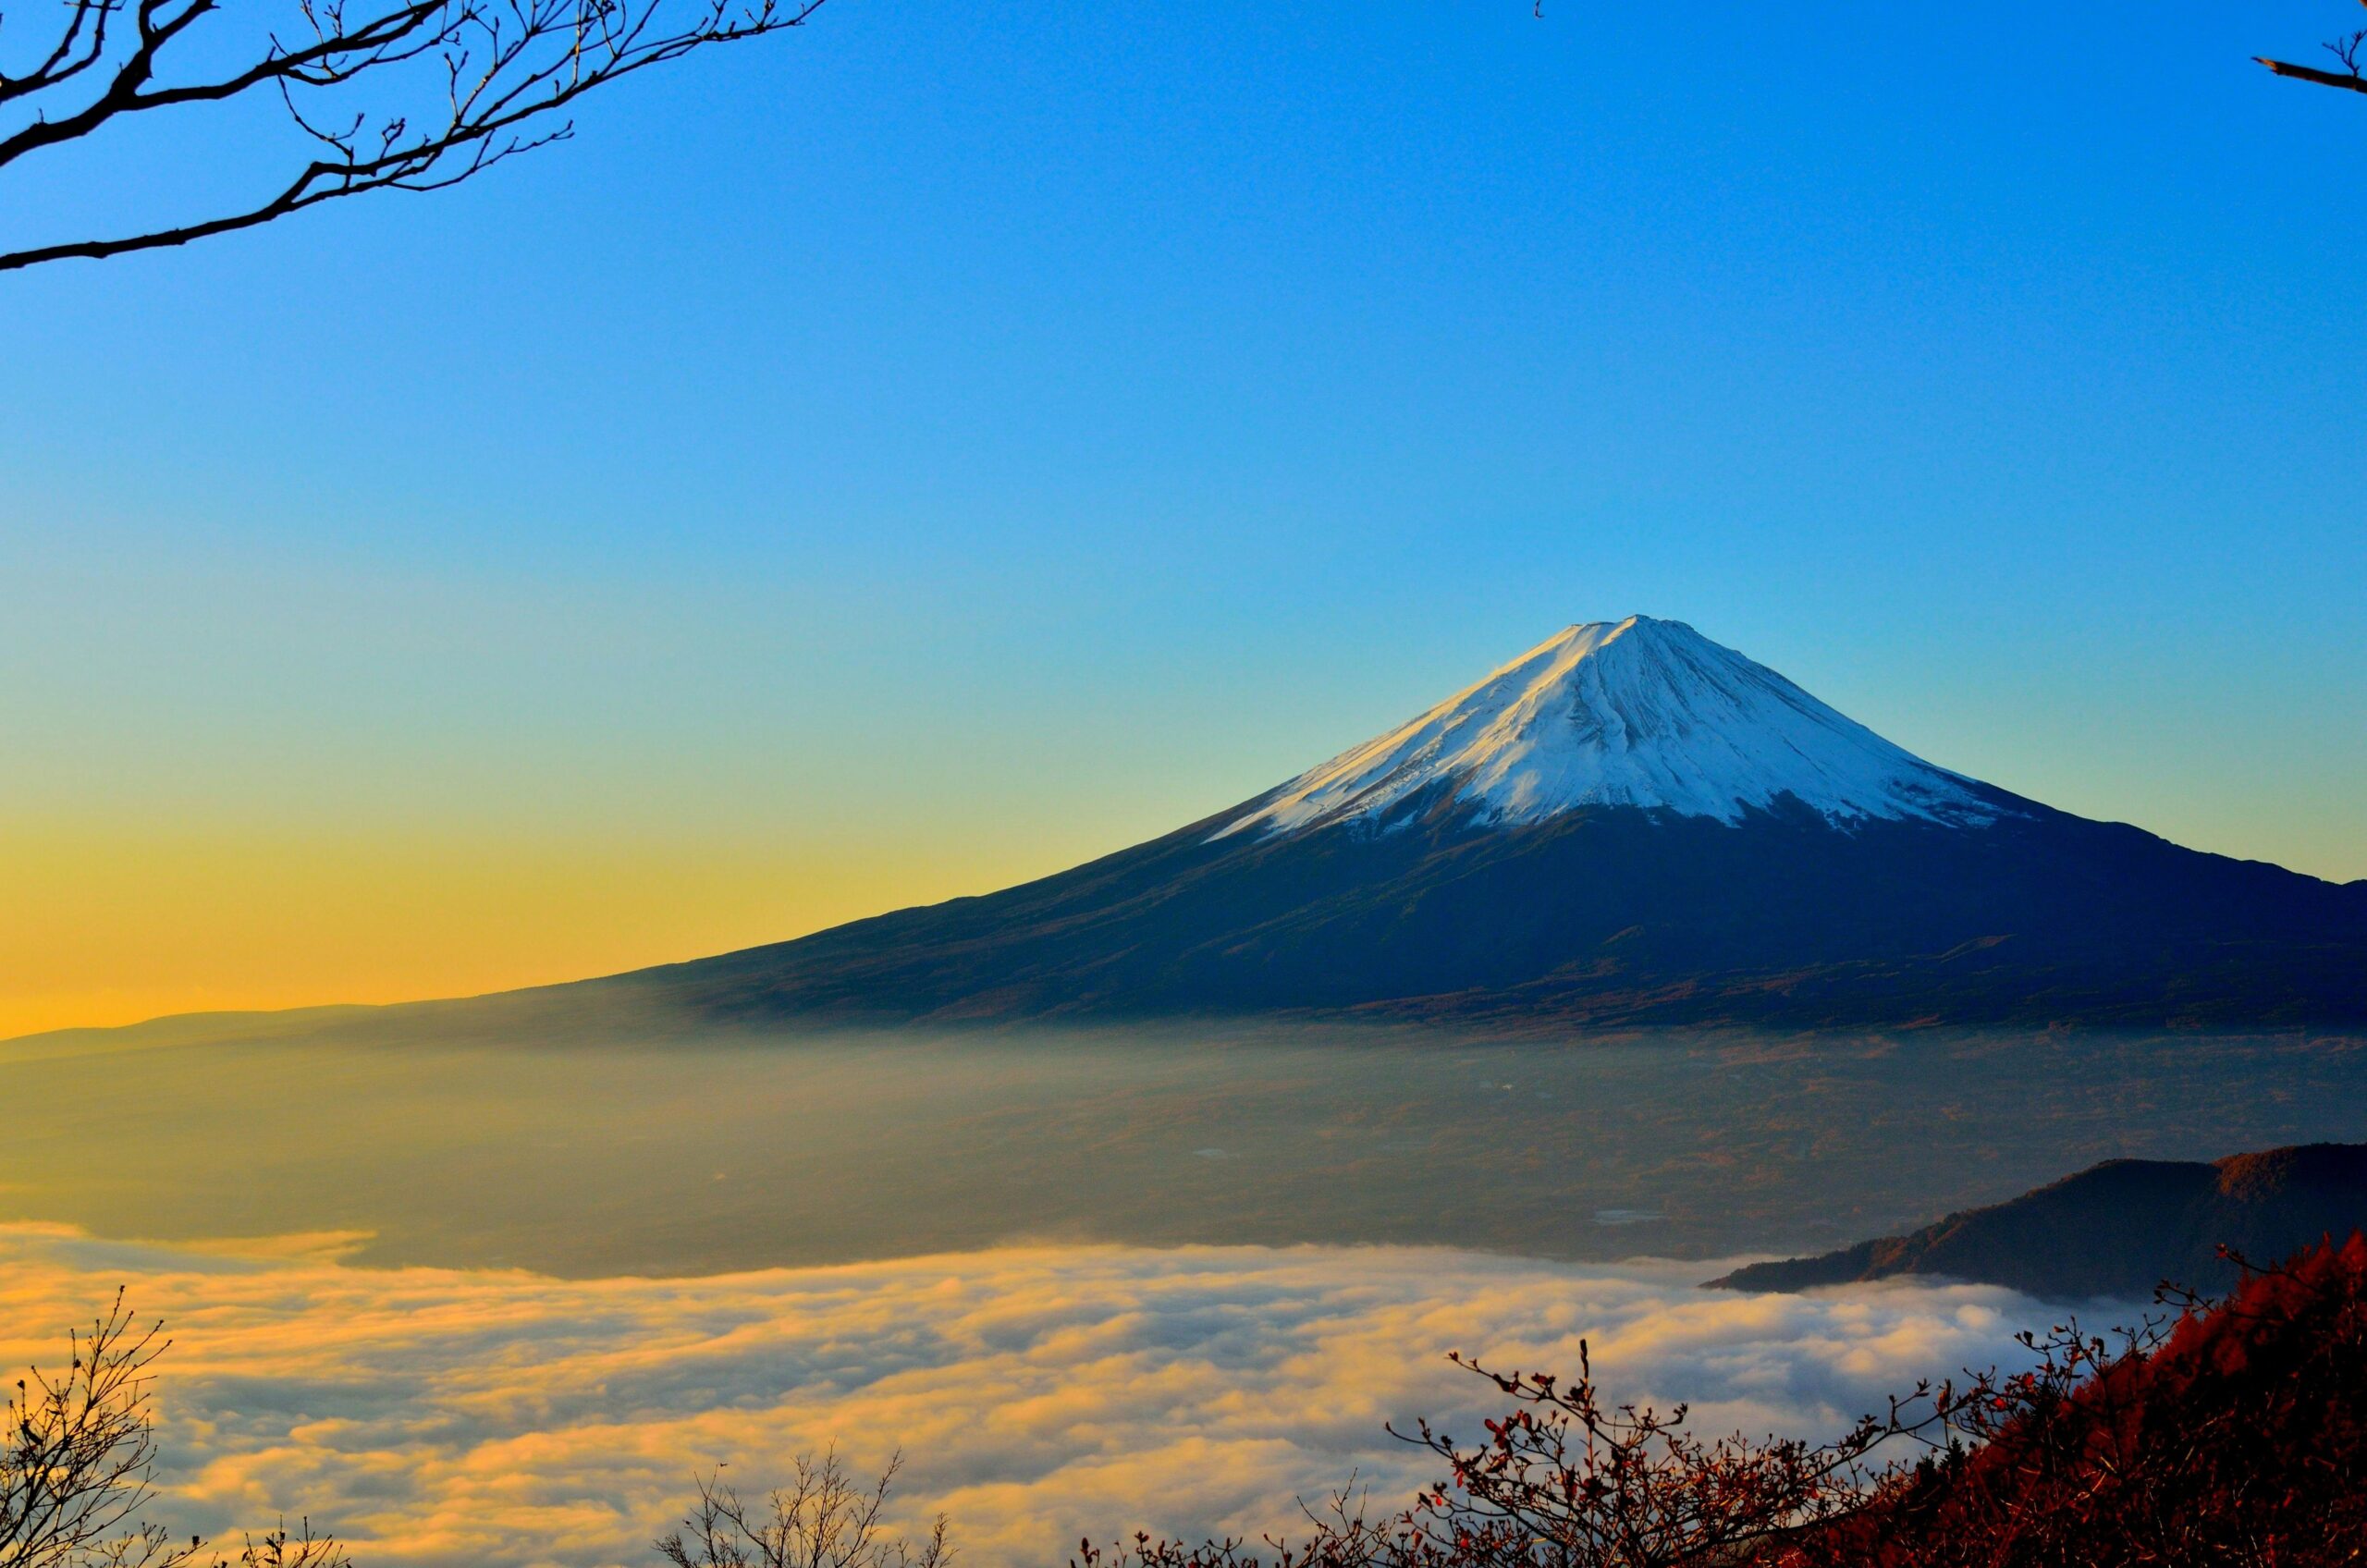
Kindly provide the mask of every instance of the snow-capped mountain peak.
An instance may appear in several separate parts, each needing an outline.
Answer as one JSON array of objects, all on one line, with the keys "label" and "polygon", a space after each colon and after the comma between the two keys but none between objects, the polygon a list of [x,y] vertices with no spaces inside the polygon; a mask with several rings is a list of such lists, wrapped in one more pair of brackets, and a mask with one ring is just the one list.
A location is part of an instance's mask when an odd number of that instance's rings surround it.
[{"label": "snow-capped mountain peak", "polygon": [[1490,824],[1529,823],[1588,805],[1636,806],[1734,823],[1788,796],[1839,825],[1870,818],[1919,818],[1965,825],[1994,821],[2000,811],[1960,777],[1921,760],[1839,713],[1773,671],[1677,622],[1632,616],[1621,621],[1576,624],[1418,717],[1288,782],[1215,836],[1281,834],[1351,819],[1377,823],[1411,797],[1443,789]]}]

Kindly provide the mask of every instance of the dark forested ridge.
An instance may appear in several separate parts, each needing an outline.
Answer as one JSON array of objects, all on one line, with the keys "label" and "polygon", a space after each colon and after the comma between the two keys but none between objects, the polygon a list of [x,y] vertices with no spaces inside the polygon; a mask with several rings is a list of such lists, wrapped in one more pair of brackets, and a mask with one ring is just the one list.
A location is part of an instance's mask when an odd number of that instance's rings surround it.
[{"label": "dark forested ridge", "polygon": [[2367,1225],[2367,1145],[2320,1144],[2237,1155],[2211,1163],[2125,1159],[2108,1161],[1999,1205],[1959,1212],[1909,1234],[1869,1241],[1822,1256],[1747,1266],[1711,1283],[1748,1291],[1789,1291],[1901,1275],[1937,1276],[1996,1284],[2051,1298],[2116,1296],[2142,1299],[2164,1280],[2214,1291],[2234,1280],[2235,1268],[2218,1255],[2222,1244],[2255,1260],[2274,1261],[2329,1237],[2338,1240]]}]

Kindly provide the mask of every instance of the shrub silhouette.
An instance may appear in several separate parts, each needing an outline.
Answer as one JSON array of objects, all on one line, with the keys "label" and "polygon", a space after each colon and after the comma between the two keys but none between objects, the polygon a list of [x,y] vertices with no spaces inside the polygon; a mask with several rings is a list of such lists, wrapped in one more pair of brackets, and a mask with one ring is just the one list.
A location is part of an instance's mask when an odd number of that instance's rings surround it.
[{"label": "shrub silhouette", "polygon": [[2323,1245],[2279,1268],[2253,1270],[2225,1304],[2184,1316],[2162,1343],[2133,1345],[2107,1362],[2099,1342],[2061,1331],[2043,1343],[2041,1366],[1997,1388],[1974,1415],[1976,1446],[1958,1446],[1887,1479],[1862,1507],[1797,1542],[1780,1560],[1789,1568],[2016,1568],[2019,1565],[2250,1564],[2314,1568],[2367,1558],[2367,1241],[2355,1234],[2345,1246]]},{"label": "shrub silhouette", "polygon": [[[152,1497],[155,1448],[151,1402],[153,1364],[170,1345],[158,1324],[142,1325],[132,1317],[119,1290],[111,1306],[69,1341],[67,1368],[53,1374],[35,1366],[15,1383],[0,1439],[0,1568],[230,1568],[197,1537],[181,1539],[142,1516]],[[337,1540],[313,1535],[305,1520],[293,1534],[282,1524],[260,1537],[245,1537],[237,1562],[239,1568],[351,1568]]]},{"label": "shrub silhouette", "polygon": [[809,1453],[796,1458],[792,1483],[769,1492],[761,1505],[752,1507],[716,1474],[699,1481],[699,1501],[681,1527],[653,1543],[661,1560],[674,1568],[944,1568],[952,1555],[946,1517],[938,1515],[930,1537],[918,1544],[884,1533],[882,1517],[902,1455],[894,1455],[872,1486],[863,1486],[844,1467],[834,1447],[817,1459]]},{"label": "shrub silhouette", "polygon": [[[1684,1411],[1605,1403],[1582,1347],[1578,1378],[1490,1370],[1456,1356],[1513,1402],[1470,1447],[1424,1423],[1402,1436],[1438,1457],[1446,1474],[1399,1513],[1374,1519],[1350,1485],[1290,1537],[1184,1544],[1140,1535],[1108,1548],[1081,1543],[1072,1568],[2132,1568],[2207,1563],[2259,1568],[2328,1568],[2367,1561],[2367,1238],[2356,1235],[2269,1268],[2239,1263],[2242,1281],[2225,1302],[2165,1292],[2176,1311],[2105,1340],[2069,1322],[2023,1339],[2036,1359],[2031,1370],[1918,1387],[1832,1443],[1691,1436]],[[0,1439],[0,1568],[228,1568],[215,1552],[143,1521],[154,1456],[149,1371],[167,1342],[131,1318],[119,1297],[72,1346],[67,1370],[18,1383]],[[718,1480],[707,1480],[683,1529],[654,1544],[663,1562],[689,1568],[941,1568],[950,1554],[943,1521],[918,1545],[886,1537],[879,1526],[895,1465],[870,1487],[856,1485],[832,1454],[798,1462],[795,1484],[750,1508]],[[243,1541],[240,1568],[350,1568],[340,1545],[302,1525]]]},{"label": "shrub silhouette", "polygon": [[2117,1347],[2070,1322],[2022,1340],[2037,1355],[2031,1371],[1919,1388],[1833,1444],[1689,1437],[1683,1412],[1604,1406],[1582,1354],[1579,1379],[1564,1386],[1549,1375],[1480,1371],[1515,1403],[1473,1448],[1423,1425],[1407,1437],[1439,1456],[1449,1474],[1401,1513],[1375,1522],[1351,1490],[1335,1495],[1298,1536],[1189,1544],[1138,1536],[1105,1549],[1083,1542],[1072,1568],[2113,1568],[2212,1563],[2322,1568],[2367,1561],[2367,1241],[2356,1235],[2268,1269],[2239,1263],[2242,1283],[2220,1305],[2165,1290],[2177,1314],[2118,1332]]}]

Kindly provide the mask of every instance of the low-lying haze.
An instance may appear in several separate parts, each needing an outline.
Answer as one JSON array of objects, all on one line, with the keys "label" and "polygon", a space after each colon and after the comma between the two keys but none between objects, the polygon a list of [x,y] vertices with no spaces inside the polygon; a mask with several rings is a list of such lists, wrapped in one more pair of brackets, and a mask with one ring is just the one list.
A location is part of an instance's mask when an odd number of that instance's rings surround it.
[{"label": "low-lying haze", "polygon": [[567,1024],[521,1002],[507,1014],[431,1008],[246,1021],[188,1021],[170,1029],[26,1040],[0,1049],[18,1118],[0,1149],[0,1218],[72,1223],[102,1235],[173,1240],[334,1231],[362,1233],[362,1263],[527,1268],[559,1274],[691,1273],[885,1258],[1012,1243],[1421,1244],[1571,1259],[1818,1250],[2005,1197],[2111,1156],[2208,1158],[2241,1149],[2355,1135],[2367,1116],[2366,1041],[2300,1034],[2238,1037],[1927,1033],[1787,1037],[1682,1032],[1509,1043],[1425,1033],[1264,1028],[824,1037],[686,1032],[679,1021]]},{"label": "low-lying haze", "polygon": [[1530,1366],[1574,1366],[1580,1335],[1619,1397],[1693,1401],[1705,1426],[1827,1435],[1914,1380],[2012,1356],[2011,1334],[2060,1310],[1992,1288],[1893,1284],[1803,1298],[1700,1291],[1731,1255],[1816,1249],[2010,1194],[2114,1154],[2186,1157],[2355,1133],[2367,1109],[2360,1039],[2298,1034],[2235,1037],[1926,1033],[1796,1037],[1698,1033],[1502,1042],[1411,1031],[1254,1028],[811,1036],[702,1032],[675,1018],[564,1011],[566,995],[486,1006],[182,1020],[137,1031],[32,1037],[0,1048],[15,1113],[0,1147],[0,1364],[48,1360],[119,1284],[175,1337],[164,1369],[160,1522],[209,1534],[305,1513],[350,1539],[369,1568],[640,1563],[709,1464],[753,1489],[833,1441],[863,1467],[906,1449],[904,1524],[945,1508],[977,1568],[1058,1561],[1086,1532],[1257,1532],[1356,1473],[1384,1504],[1437,1477],[1382,1426],[1428,1413],[1464,1425],[1493,1390],[1442,1363],[1457,1348]]}]

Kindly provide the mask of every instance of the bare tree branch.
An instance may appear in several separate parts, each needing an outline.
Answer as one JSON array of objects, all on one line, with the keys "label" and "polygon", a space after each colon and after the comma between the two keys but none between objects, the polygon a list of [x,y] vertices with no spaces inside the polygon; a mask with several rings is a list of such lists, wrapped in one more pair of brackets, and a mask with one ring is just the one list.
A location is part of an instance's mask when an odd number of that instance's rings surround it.
[{"label": "bare tree branch", "polygon": [[[169,1345],[158,1325],[135,1321],[119,1290],[110,1308],[69,1341],[68,1368],[58,1374],[32,1368],[16,1383],[0,1436],[0,1568],[231,1568],[219,1555],[205,1554],[202,1539],[176,1537],[140,1516],[152,1499],[156,1452],[151,1409],[153,1365]],[[306,1519],[293,1534],[282,1524],[260,1537],[245,1537],[236,1568],[352,1568],[342,1546],[332,1537],[314,1535]]]},{"label": "bare tree branch", "polygon": [[166,1568],[178,1568],[194,1556],[195,1547],[173,1548],[153,1528],[132,1524],[151,1495],[154,1446],[149,1415],[150,1366],[167,1346],[157,1327],[135,1323],[119,1292],[112,1308],[70,1342],[68,1369],[54,1376],[35,1367],[18,1380],[6,1410],[7,1431],[0,1444],[0,1568],[39,1568],[94,1560]]},{"label": "bare tree branch", "polygon": [[[269,0],[70,0],[55,39],[27,71],[0,74],[0,173],[24,159],[152,112],[229,102],[258,92],[277,95],[294,130],[314,149],[277,190],[227,212],[128,234],[0,250],[0,272],[70,258],[99,258],[181,244],[272,221],[324,202],[379,190],[430,190],[450,187],[513,156],[570,138],[573,126],[563,111],[590,91],[707,45],[740,42],[803,25],[825,0],[386,0],[355,12],[346,0],[295,0],[285,15],[306,34],[291,44],[266,29],[246,65],[179,80],[167,74],[192,28],[209,17],[260,16]],[[376,85],[395,104],[358,103],[354,93]]]},{"label": "bare tree branch", "polygon": [[681,1528],[652,1543],[662,1560],[674,1568],[945,1568],[953,1554],[945,1516],[938,1515],[929,1537],[919,1544],[883,1535],[883,1514],[902,1455],[894,1455],[872,1487],[865,1488],[845,1470],[834,1448],[818,1459],[807,1453],[795,1459],[792,1484],[768,1493],[761,1509],[749,1506],[717,1474],[699,1480],[699,1502]]},{"label": "bare tree branch", "polygon": [[2265,57],[2255,57],[2258,62],[2278,76],[2367,93],[2367,80],[2357,72],[2338,73]]},{"label": "bare tree branch", "polygon": [[2325,43],[2321,46],[2335,57],[2343,69],[2335,71],[2255,55],[2255,61],[2277,76],[2354,92],[2367,92],[2367,76],[2363,76],[2361,59],[2362,47],[2367,47],[2367,28]]}]

